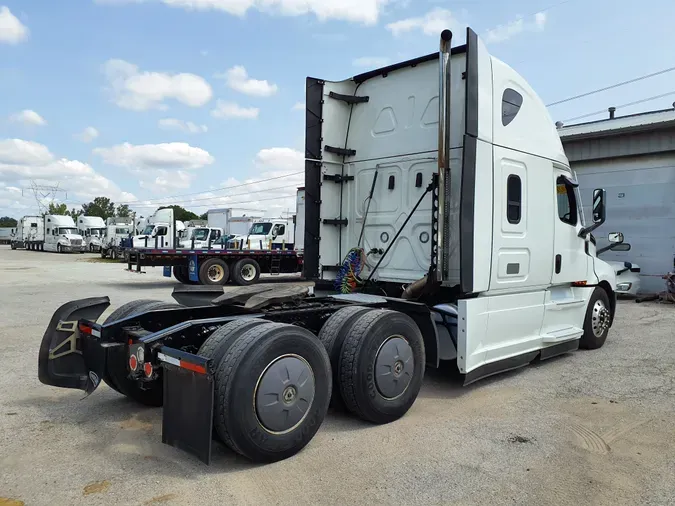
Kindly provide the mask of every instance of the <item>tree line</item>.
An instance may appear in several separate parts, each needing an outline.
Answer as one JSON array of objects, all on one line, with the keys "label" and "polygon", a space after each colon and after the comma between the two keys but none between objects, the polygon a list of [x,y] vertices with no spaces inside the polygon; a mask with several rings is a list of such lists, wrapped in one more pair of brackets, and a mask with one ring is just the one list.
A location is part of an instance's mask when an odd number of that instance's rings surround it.
[{"label": "tree line", "polygon": [[[127,204],[121,204],[117,205],[107,197],[97,197],[92,201],[82,205],[80,209],[73,208],[69,209],[66,203],[50,203],[47,212],[42,214],[71,216],[75,221],[80,215],[101,217],[104,220],[111,217],[132,217],[132,212]],[[175,219],[181,221],[186,221],[200,219],[207,219],[207,214],[205,213],[201,216],[178,205],[158,207],[162,209],[170,208],[174,210]],[[17,227],[17,220],[10,216],[0,217],[0,227]]]}]

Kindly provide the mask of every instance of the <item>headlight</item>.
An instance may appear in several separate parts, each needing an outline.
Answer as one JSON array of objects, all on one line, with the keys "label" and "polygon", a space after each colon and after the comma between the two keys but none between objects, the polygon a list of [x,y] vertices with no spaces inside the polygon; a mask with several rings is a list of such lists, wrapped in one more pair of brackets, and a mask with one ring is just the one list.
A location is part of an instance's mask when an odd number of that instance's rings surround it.
[{"label": "headlight", "polygon": [[617,290],[620,291],[629,291],[632,286],[632,283],[626,282],[622,283],[617,284]]}]

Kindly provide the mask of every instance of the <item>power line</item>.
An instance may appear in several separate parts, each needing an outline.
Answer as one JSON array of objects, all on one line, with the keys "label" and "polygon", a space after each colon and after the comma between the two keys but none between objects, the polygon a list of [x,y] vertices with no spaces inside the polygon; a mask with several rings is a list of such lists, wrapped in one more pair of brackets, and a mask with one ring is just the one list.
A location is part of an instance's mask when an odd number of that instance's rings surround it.
[{"label": "power line", "polygon": [[[636,105],[668,96],[675,94],[675,90],[670,92],[646,98],[636,101],[616,106],[616,109],[618,109],[631,106]],[[600,114],[606,113],[608,109],[603,109],[595,112],[563,120],[563,123],[576,120],[594,116]]]},{"label": "power line", "polygon": [[674,71],[675,67],[671,67],[663,70],[642,76],[605,87],[578,95],[554,102],[545,105],[550,107],[582,98],[605,91],[653,77]]},{"label": "power line", "polygon": [[[295,194],[289,194],[287,195],[279,195],[272,197],[261,199],[255,199],[254,202],[261,202],[273,200],[278,200],[288,198],[292,198],[296,196]],[[223,205],[231,206],[235,206],[239,204],[250,204],[252,200],[247,200],[249,201],[231,202],[223,203]],[[134,207],[141,208],[155,207],[158,204],[149,204],[147,205],[137,205]],[[206,207],[210,207],[212,204],[204,204],[202,205],[190,206],[191,209],[198,208]],[[163,204],[159,204],[160,206]]]},{"label": "power line", "polygon": [[195,195],[220,191],[223,191],[269,181],[285,178],[304,173],[304,171],[300,171],[273,177],[258,180],[231,186],[222,187],[210,190],[174,195],[155,199],[120,202],[118,204],[133,204],[149,202]]}]

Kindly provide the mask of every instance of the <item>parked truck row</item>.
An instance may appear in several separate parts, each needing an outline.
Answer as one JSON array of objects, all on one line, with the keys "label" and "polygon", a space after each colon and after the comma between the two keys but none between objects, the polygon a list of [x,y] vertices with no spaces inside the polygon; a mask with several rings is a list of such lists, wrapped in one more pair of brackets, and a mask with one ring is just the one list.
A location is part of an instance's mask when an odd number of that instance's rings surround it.
[{"label": "parked truck row", "polygon": [[46,215],[44,216],[26,216],[21,218],[10,243],[11,249],[23,248],[28,250],[56,252],[60,253],[71,252],[83,253],[86,249],[85,242],[72,217],[59,215]]},{"label": "parked truck row", "polygon": [[[452,32],[442,31],[438,52],[334,82],[310,77],[306,79],[305,193],[303,274],[315,287],[261,285],[224,291],[219,287],[179,287],[173,291],[176,304],[141,299],[121,306],[101,322],[96,322],[111,302],[107,296],[72,301],[57,309],[45,332],[38,359],[39,380],[44,384],[93,392],[101,382],[144,405],[163,406],[162,441],[209,461],[214,437],[235,452],[257,462],[274,462],[293,456],[314,438],[331,404],[371,423],[386,424],[404,416],[417,399],[427,367],[453,366],[465,383],[577,350],[603,347],[616,313],[616,272],[597,256],[592,234],[605,220],[606,191],[594,189],[589,221],[584,220],[577,182],[545,105],[522,76],[491,55],[473,30],[467,28],[465,44],[451,48]],[[608,242],[621,242],[621,234],[609,234]]]}]

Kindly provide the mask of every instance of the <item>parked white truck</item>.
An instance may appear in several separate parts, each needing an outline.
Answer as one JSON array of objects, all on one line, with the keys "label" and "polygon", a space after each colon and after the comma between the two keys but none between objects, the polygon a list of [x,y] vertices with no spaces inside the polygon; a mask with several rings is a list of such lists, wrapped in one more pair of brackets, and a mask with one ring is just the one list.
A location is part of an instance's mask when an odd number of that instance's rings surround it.
[{"label": "parked white truck", "polygon": [[[335,82],[308,77],[306,95],[304,276],[316,284],[311,296],[306,286],[258,286],[224,292],[222,287],[180,287],[173,292],[178,305],[140,299],[120,307],[103,322],[95,323],[111,302],[106,296],[69,302],[56,311],[44,335],[39,357],[39,378],[45,384],[93,391],[102,380],[119,392],[145,405],[164,405],[162,441],[210,461],[213,435],[234,451],[256,462],[274,462],[293,456],[311,441],[326,415],[331,397],[348,411],[370,423],[385,424],[403,417],[417,399],[427,367],[454,366],[466,383],[581,348],[596,349],[605,344],[615,312],[615,270],[594,255],[590,232],[605,221],[605,191],[595,189],[590,223],[584,223],[577,185],[546,106],[522,77],[491,54],[470,28],[464,45],[450,49],[452,33],[442,32],[439,52]],[[582,374],[572,363],[563,364],[569,375]],[[221,265],[212,260],[200,267],[206,272]]]},{"label": "parked white truck", "polygon": [[92,252],[99,252],[101,249],[103,238],[106,231],[106,223],[101,217],[93,216],[79,216],[77,220],[78,229],[79,233],[84,239],[85,250]]},{"label": "parked white truck", "polygon": [[43,247],[44,251],[56,252],[60,253],[69,252],[74,252],[83,253],[85,249],[83,237],[79,233],[74,221],[71,216],[55,215],[44,215],[44,230]]},{"label": "parked white truck", "polygon": [[253,223],[250,228],[247,234],[237,235],[230,238],[229,242],[230,248],[239,249],[264,250],[275,249],[285,249],[290,250],[294,249],[294,226],[286,219],[267,219],[263,218]]},{"label": "parked white truck", "polygon": [[11,249],[24,248],[28,250],[42,250],[42,246],[44,239],[44,221],[42,216],[24,216],[19,221],[12,234],[10,244]]},{"label": "parked white truck", "polygon": [[133,237],[132,242],[132,247],[137,248],[143,248],[147,247],[154,248],[173,248],[178,238],[180,233],[185,230],[184,222],[174,219],[174,210],[170,208],[166,208],[158,210],[152,215],[145,219],[145,226],[141,233]]},{"label": "parked white truck", "polygon": [[134,222],[132,218],[114,217],[106,218],[106,226],[105,233],[102,239],[102,246],[100,252],[102,258],[107,258],[116,259],[121,256],[121,245],[123,240],[131,237],[133,232]]}]

